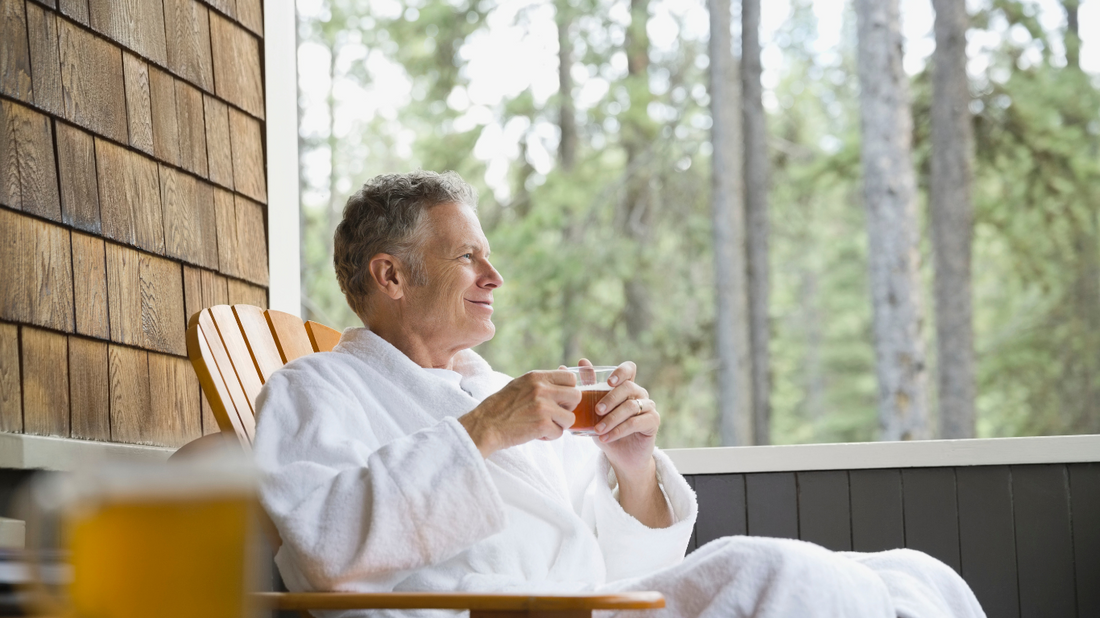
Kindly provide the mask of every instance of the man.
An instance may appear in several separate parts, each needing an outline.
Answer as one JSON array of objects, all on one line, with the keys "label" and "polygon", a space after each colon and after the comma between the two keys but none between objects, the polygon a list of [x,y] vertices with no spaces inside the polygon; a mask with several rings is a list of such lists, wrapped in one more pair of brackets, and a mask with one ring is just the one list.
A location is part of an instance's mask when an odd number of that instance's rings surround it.
[{"label": "man", "polygon": [[476,193],[454,173],[415,172],[374,178],[349,200],[335,238],[335,267],[344,294],[366,327],[346,330],[334,352],[301,357],[273,375],[260,394],[254,455],[263,474],[261,498],[284,540],[275,561],[290,590],[554,592],[660,590],[669,606],[653,616],[983,616],[969,589],[951,569],[920,553],[903,550],[881,554],[837,554],[800,541],[732,537],[709,544],[683,559],[697,511],[694,493],[654,443],[660,422],[657,406],[636,382],[634,364],[625,362],[613,374],[595,439],[568,434],[580,393],[570,372],[536,370],[514,380],[493,370],[470,348],[493,337],[493,293],[504,281],[489,261],[489,247],[476,216]]}]

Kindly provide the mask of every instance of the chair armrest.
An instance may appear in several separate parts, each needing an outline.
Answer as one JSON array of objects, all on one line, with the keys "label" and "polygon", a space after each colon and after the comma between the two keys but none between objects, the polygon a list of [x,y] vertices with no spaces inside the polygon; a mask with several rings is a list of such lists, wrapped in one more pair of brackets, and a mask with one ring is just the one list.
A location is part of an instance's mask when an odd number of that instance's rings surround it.
[{"label": "chair armrest", "polygon": [[439,593],[357,593],[323,592],[295,593],[265,592],[253,593],[252,598],[267,607],[284,610],[395,609],[455,609],[505,611],[557,611],[611,609],[650,609],[666,607],[664,598],[660,593],[647,591],[603,594],[534,596],[518,594]]}]

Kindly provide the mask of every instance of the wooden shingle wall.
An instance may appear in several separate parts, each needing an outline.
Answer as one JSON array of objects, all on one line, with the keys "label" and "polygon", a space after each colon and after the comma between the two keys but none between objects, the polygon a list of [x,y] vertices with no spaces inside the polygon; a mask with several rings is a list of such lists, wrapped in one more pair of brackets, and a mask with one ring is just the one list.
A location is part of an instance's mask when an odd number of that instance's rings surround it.
[{"label": "wooden shingle wall", "polygon": [[175,446],[217,429],[185,355],[186,318],[203,307],[227,303],[266,305],[268,283],[264,127],[262,0],[0,0],[0,431],[119,442]]}]

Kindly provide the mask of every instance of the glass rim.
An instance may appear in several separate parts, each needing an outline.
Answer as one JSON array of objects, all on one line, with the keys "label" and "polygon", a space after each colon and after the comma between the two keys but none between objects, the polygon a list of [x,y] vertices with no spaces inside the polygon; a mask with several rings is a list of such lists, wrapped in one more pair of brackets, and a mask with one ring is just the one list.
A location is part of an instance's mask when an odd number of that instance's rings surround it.
[{"label": "glass rim", "polygon": [[596,372],[608,371],[612,371],[618,368],[618,366],[578,366],[574,367],[567,367],[565,370],[573,372],[578,372],[583,369],[590,370]]}]

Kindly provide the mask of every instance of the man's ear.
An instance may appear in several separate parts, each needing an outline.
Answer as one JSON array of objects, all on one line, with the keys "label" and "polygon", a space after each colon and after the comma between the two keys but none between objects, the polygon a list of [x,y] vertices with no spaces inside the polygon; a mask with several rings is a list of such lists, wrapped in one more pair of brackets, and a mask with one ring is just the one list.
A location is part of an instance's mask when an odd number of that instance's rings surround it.
[{"label": "man's ear", "polygon": [[404,274],[401,270],[399,260],[390,254],[380,253],[372,257],[368,265],[368,269],[372,280],[382,293],[394,300],[402,298],[404,294]]}]

